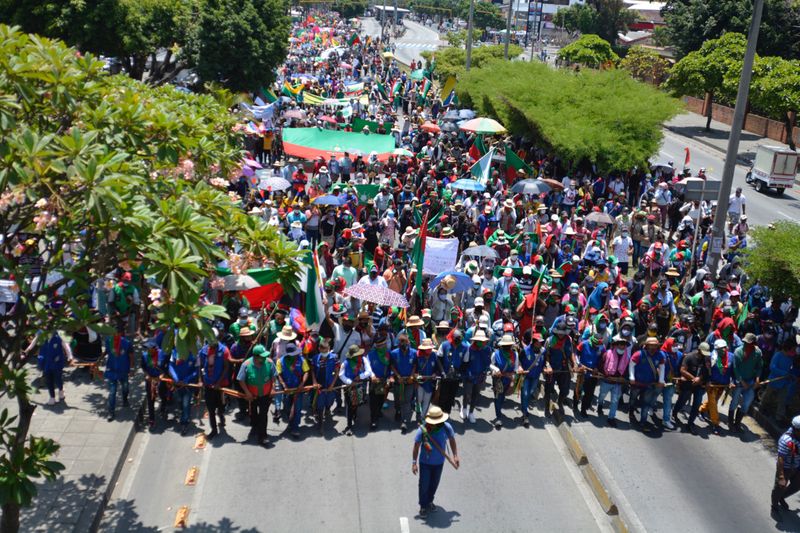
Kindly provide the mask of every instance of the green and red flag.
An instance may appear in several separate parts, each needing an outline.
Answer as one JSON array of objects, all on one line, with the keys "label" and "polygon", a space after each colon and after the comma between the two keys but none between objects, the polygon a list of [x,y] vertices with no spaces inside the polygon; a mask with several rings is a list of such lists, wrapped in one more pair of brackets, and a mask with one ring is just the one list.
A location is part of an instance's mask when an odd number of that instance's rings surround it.
[{"label": "green and red flag", "polygon": [[432,83],[430,79],[426,79],[423,86],[422,90],[422,94],[423,98],[427,97],[428,93],[432,87]]},{"label": "green and red flag", "polygon": [[468,151],[469,155],[475,160],[479,160],[482,156],[486,154],[487,150],[484,144],[483,140],[483,136],[479,134],[475,139]]},{"label": "green and red flag", "polygon": [[319,263],[316,252],[310,251],[306,253],[301,261],[304,267],[301,273],[301,281],[300,285],[306,294],[305,299],[305,319],[307,330],[318,330],[324,318],[324,309],[322,301],[322,286]]},{"label": "green and red flag", "polygon": [[355,45],[360,43],[361,42],[359,37],[357,33],[354,33],[348,40],[349,47],[350,46],[355,46]]},{"label": "green and red flag", "polygon": [[512,184],[515,179],[519,170],[520,170],[532,176],[533,171],[529,165],[528,165],[507,145],[505,149],[505,155],[506,173],[507,183]]},{"label": "green and red flag", "polygon": [[245,273],[261,285],[258,287],[242,291],[242,297],[246,299],[251,309],[260,309],[272,303],[280,300],[284,293],[283,288],[280,282],[280,272],[275,269],[251,269]]},{"label": "green and red flag", "polygon": [[393,84],[391,91],[392,96],[393,95],[398,95],[400,92],[402,88],[402,81],[398,78]]},{"label": "green and red flag", "polygon": [[416,267],[417,271],[415,275],[415,288],[421,302],[423,300],[423,291],[422,287],[423,271],[424,257],[428,225],[428,213],[426,212],[421,223],[419,235],[415,242],[412,254],[412,259]]}]

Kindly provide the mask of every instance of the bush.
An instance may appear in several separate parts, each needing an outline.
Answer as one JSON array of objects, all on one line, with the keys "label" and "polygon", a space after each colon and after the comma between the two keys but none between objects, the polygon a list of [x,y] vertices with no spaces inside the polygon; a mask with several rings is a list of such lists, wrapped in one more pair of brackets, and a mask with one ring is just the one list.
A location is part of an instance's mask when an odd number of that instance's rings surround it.
[{"label": "bush", "polygon": [[751,231],[752,245],[746,250],[745,271],[751,281],[756,281],[769,288],[773,297],[781,299],[792,298],[794,302],[800,301],[800,241],[797,237],[800,233],[800,224],[787,221],[781,221],[768,226],[757,227]]}]

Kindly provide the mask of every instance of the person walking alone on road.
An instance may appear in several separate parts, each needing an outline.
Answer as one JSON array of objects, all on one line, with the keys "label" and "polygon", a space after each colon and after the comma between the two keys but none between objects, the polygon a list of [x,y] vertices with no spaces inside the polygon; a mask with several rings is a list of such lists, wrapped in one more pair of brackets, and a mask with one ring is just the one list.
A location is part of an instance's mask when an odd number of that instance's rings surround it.
[{"label": "person walking alone on road", "polygon": [[438,510],[433,501],[440,481],[445,459],[445,450],[448,442],[453,454],[451,461],[455,469],[460,466],[454,430],[450,424],[446,422],[449,417],[437,405],[432,405],[424,421],[424,426],[420,426],[415,435],[412,456],[412,472],[415,476],[419,471],[419,515],[424,518],[428,513]]},{"label": "person walking alone on road", "polygon": [[271,394],[276,373],[275,364],[269,359],[270,353],[261,345],[256,345],[252,351],[252,356],[243,362],[236,376],[246,400],[250,405],[250,413],[252,430],[259,445],[268,445],[267,431],[268,412],[271,401]]},{"label": "person walking alone on road", "polygon": [[[778,440],[778,452],[775,481],[771,495],[771,515],[779,523],[782,519],[780,511],[790,509],[785,499],[800,490],[800,416],[794,416],[791,426]],[[417,448],[415,445],[415,457]]]}]

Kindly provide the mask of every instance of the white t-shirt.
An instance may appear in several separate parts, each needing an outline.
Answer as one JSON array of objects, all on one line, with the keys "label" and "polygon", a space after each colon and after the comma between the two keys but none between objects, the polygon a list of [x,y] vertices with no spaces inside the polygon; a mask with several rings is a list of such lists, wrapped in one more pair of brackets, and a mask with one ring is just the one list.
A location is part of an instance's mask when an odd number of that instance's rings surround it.
[{"label": "white t-shirt", "polygon": [[741,214],[743,208],[746,204],[746,200],[744,195],[737,197],[735,194],[730,196],[729,201],[729,205],[728,212],[731,213]]},{"label": "white t-shirt", "polygon": [[622,235],[618,235],[612,242],[612,246],[614,254],[617,260],[624,263],[629,261],[629,249],[633,246],[633,242],[630,236],[624,237]]}]

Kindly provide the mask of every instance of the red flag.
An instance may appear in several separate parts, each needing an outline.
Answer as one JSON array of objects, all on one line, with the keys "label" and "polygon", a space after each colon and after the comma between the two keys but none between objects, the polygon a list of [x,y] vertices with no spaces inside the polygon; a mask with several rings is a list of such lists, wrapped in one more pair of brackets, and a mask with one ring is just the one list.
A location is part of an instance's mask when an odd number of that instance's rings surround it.
[{"label": "red flag", "polygon": [[542,238],[542,234],[541,225],[539,220],[536,221],[536,226],[535,230],[538,238],[538,241],[537,246],[541,246],[543,242]]},{"label": "red flag", "polygon": [[475,143],[473,143],[470,147],[468,151],[468,154],[475,160],[476,160],[480,159],[481,155],[479,150]]},{"label": "red flag", "polygon": [[251,309],[256,309],[264,307],[270,303],[278,301],[283,295],[283,289],[281,283],[268,283],[268,284],[241,292],[242,296],[246,298]]},{"label": "red flag", "polygon": [[689,147],[685,147],[685,156],[684,167],[686,167],[689,165],[690,161],[690,152]]}]

